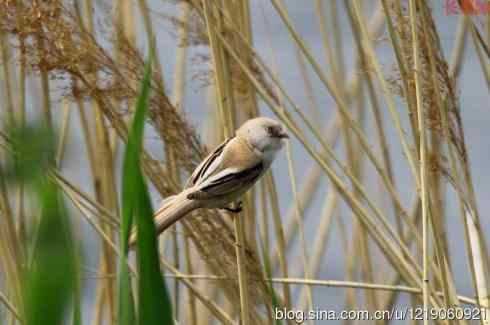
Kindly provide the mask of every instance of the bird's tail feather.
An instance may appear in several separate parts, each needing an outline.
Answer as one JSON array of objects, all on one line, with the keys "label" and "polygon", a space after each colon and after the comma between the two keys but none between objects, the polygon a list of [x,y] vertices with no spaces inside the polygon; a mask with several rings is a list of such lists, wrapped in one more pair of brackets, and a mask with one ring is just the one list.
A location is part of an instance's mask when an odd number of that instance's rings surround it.
[{"label": "bird's tail feather", "polygon": [[[156,232],[157,236],[171,226],[180,219],[190,212],[198,208],[198,202],[194,200],[187,199],[187,191],[184,191],[179,194],[166,198],[162,203],[161,207],[157,211],[154,216],[154,220]],[[137,235],[136,232],[133,232],[130,237],[129,242],[129,246],[132,247],[136,244]]]}]

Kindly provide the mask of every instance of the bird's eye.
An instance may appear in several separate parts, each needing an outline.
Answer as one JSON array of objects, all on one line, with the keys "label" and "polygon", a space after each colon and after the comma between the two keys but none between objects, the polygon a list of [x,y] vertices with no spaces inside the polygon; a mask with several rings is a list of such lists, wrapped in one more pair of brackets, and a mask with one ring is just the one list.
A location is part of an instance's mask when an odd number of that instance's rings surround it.
[{"label": "bird's eye", "polygon": [[274,134],[274,128],[270,126],[266,128],[267,133],[270,135]]}]

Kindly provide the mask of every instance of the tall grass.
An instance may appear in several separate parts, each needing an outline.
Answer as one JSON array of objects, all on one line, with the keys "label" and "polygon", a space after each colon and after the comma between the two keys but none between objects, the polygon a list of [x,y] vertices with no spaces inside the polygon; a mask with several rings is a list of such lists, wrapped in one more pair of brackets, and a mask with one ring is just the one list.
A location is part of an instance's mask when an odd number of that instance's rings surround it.
[{"label": "tall grass", "polygon": [[[0,35],[2,110],[0,194],[0,321],[7,324],[72,322],[76,324],[288,324],[274,318],[275,310],[328,308],[387,310],[400,303],[428,308],[479,307],[490,313],[488,236],[478,198],[483,190],[475,187],[470,153],[479,150],[468,145],[459,97],[463,90],[457,82],[473,51],[488,89],[490,20],[461,10],[450,59],[445,56],[439,35],[442,24],[433,13],[441,8],[421,0],[383,0],[366,3],[358,0],[303,2],[321,38],[322,56],[313,50],[286,1],[179,0],[157,4],[144,1],[50,1],[0,1]],[[152,206],[146,183],[159,199],[179,192],[186,178],[216,142],[205,144],[190,118],[200,107],[188,106],[195,84],[194,77],[205,83],[213,94],[209,104],[213,112],[206,120],[215,142],[231,136],[243,121],[259,115],[273,115],[285,125],[294,139],[284,154],[274,168],[243,198],[245,210],[238,216],[211,209],[194,212],[162,236],[158,250],[151,221]],[[273,19],[294,50],[300,76],[293,90],[281,72],[281,57],[274,46],[275,36],[269,30],[270,58],[254,44],[255,23],[264,20],[267,27]],[[451,244],[449,221],[456,213],[448,210],[450,200],[457,200],[462,255]],[[331,280],[332,251],[343,258],[342,279]],[[126,244],[132,225],[140,232],[135,259]],[[176,36],[172,52],[157,42],[171,30]],[[334,305],[328,287],[342,288],[343,302]],[[86,172],[81,179],[73,177],[75,158]],[[352,63],[346,57],[346,43],[355,48]],[[84,148],[73,146],[73,135],[80,136]],[[467,281],[473,287],[463,294],[460,286]],[[95,235],[100,252],[88,244]],[[297,96],[301,90],[307,95],[304,105]],[[44,127],[29,127],[34,118]],[[380,43],[390,54],[379,55]],[[257,5],[268,14],[255,15]],[[450,323],[425,319],[424,323]],[[333,103],[325,108],[325,96]],[[462,263],[468,272],[461,276]],[[410,177],[412,185],[402,183]]]}]

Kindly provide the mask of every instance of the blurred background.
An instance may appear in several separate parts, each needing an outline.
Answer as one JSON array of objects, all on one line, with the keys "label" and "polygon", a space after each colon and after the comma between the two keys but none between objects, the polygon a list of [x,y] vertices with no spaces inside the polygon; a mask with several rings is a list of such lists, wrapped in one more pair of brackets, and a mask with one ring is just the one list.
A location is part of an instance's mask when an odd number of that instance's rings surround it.
[{"label": "blurred background", "polygon": [[[107,224],[101,205],[115,220],[119,219],[120,178],[124,145],[124,126],[130,119],[145,59],[154,50],[154,89],[143,146],[150,158],[144,168],[155,210],[165,196],[177,190],[207,150],[216,146],[246,119],[260,114],[281,120],[291,131],[291,142],[272,166],[272,171],[247,197],[243,221],[246,242],[243,262],[251,284],[253,276],[277,279],[273,286],[283,306],[296,310],[371,310],[423,306],[421,273],[427,264],[433,306],[489,307],[488,260],[490,220],[485,214],[490,208],[490,131],[489,57],[490,29],[489,4],[467,8],[467,1],[343,1],[331,0],[237,1],[88,0],[82,1],[2,2],[2,47],[0,84],[2,124],[34,122],[45,119],[57,133],[57,170],[69,184],[65,199],[81,256],[82,324],[112,324],[117,321],[115,296],[116,255],[106,241],[117,243],[118,231]],[[197,213],[188,226],[179,225],[161,237],[160,250],[166,261],[188,277],[207,298],[219,305],[234,322],[240,320],[240,297],[245,293],[236,286],[237,273],[233,219],[221,212]],[[179,324],[213,324],[222,323],[175,277],[175,272],[162,268]],[[27,252],[35,239],[38,204],[17,185],[6,189],[20,240]],[[263,285],[248,285],[249,324],[273,324],[267,310],[272,306]],[[348,198],[359,203],[379,228],[369,230]],[[365,283],[416,288],[417,293],[394,287],[388,290],[362,288]],[[9,275],[0,275],[0,290],[16,304],[9,290]],[[376,206],[403,243],[401,246],[370,206]],[[413,43],[419,54],[419,80],[414,76]],[[0,320],[6,324],[13,321],[9,311],[0,304]],[[401,73],[394,46],[399,45],[407,73]],[[354,130],[356,122],[365,137],[368,149],[364,148]],[[294,281],[307,278],[321,281],[310,287]],[[344,170],[360,181],[367,200]],[[346,170],[324,152],[327,145]],[[354,122],[339,113],[341,106],[351,113]],[[418,185],[413,170],[428,177]],[[386,9],[390,13],[393,35],[386,24]],[[373,158],[382,166],[383,179],[372,163]],[[419,159],[421,145],[427,148],[426,159]],[[335,186],[331,175],[336,175],[343,189]],[[399,324],[418,323],[411,320],[391,320]],[[383,250],[375,237],[387,240]],[[332,323],[344,324],[361,322],[337,320]],[[391,195],[386,184],[393,184],[394,191]],[[413,21],[418,39],[414,42]],[[424,132],[426,145],[419,143]],[[320,163],[330,167],[331,176]],[[280,283],[290,277],[292,284]],[[319,320],[305,323],[327,324]],[[411,256],[402,253],[404,245]]]}]

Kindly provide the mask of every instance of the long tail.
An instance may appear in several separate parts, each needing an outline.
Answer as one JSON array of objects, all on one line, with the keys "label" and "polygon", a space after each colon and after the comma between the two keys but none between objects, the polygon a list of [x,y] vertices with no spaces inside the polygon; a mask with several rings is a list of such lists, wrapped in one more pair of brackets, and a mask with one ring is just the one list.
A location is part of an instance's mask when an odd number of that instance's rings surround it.
[{"label": "long tail", "polygon": [[[163,201],[161,206],[159,210],[155,213],[154,218],[155,225],[156,231],[157,236],[171,226],[180,219],[190,212],[200,207],[198,201],[192,200],[187,199],[187,191],[184,191],[176,195],[169,197]],[[133,248],[136,243],[137,233],[133,232],[130,237],[129,242],[129,246]]]}]

